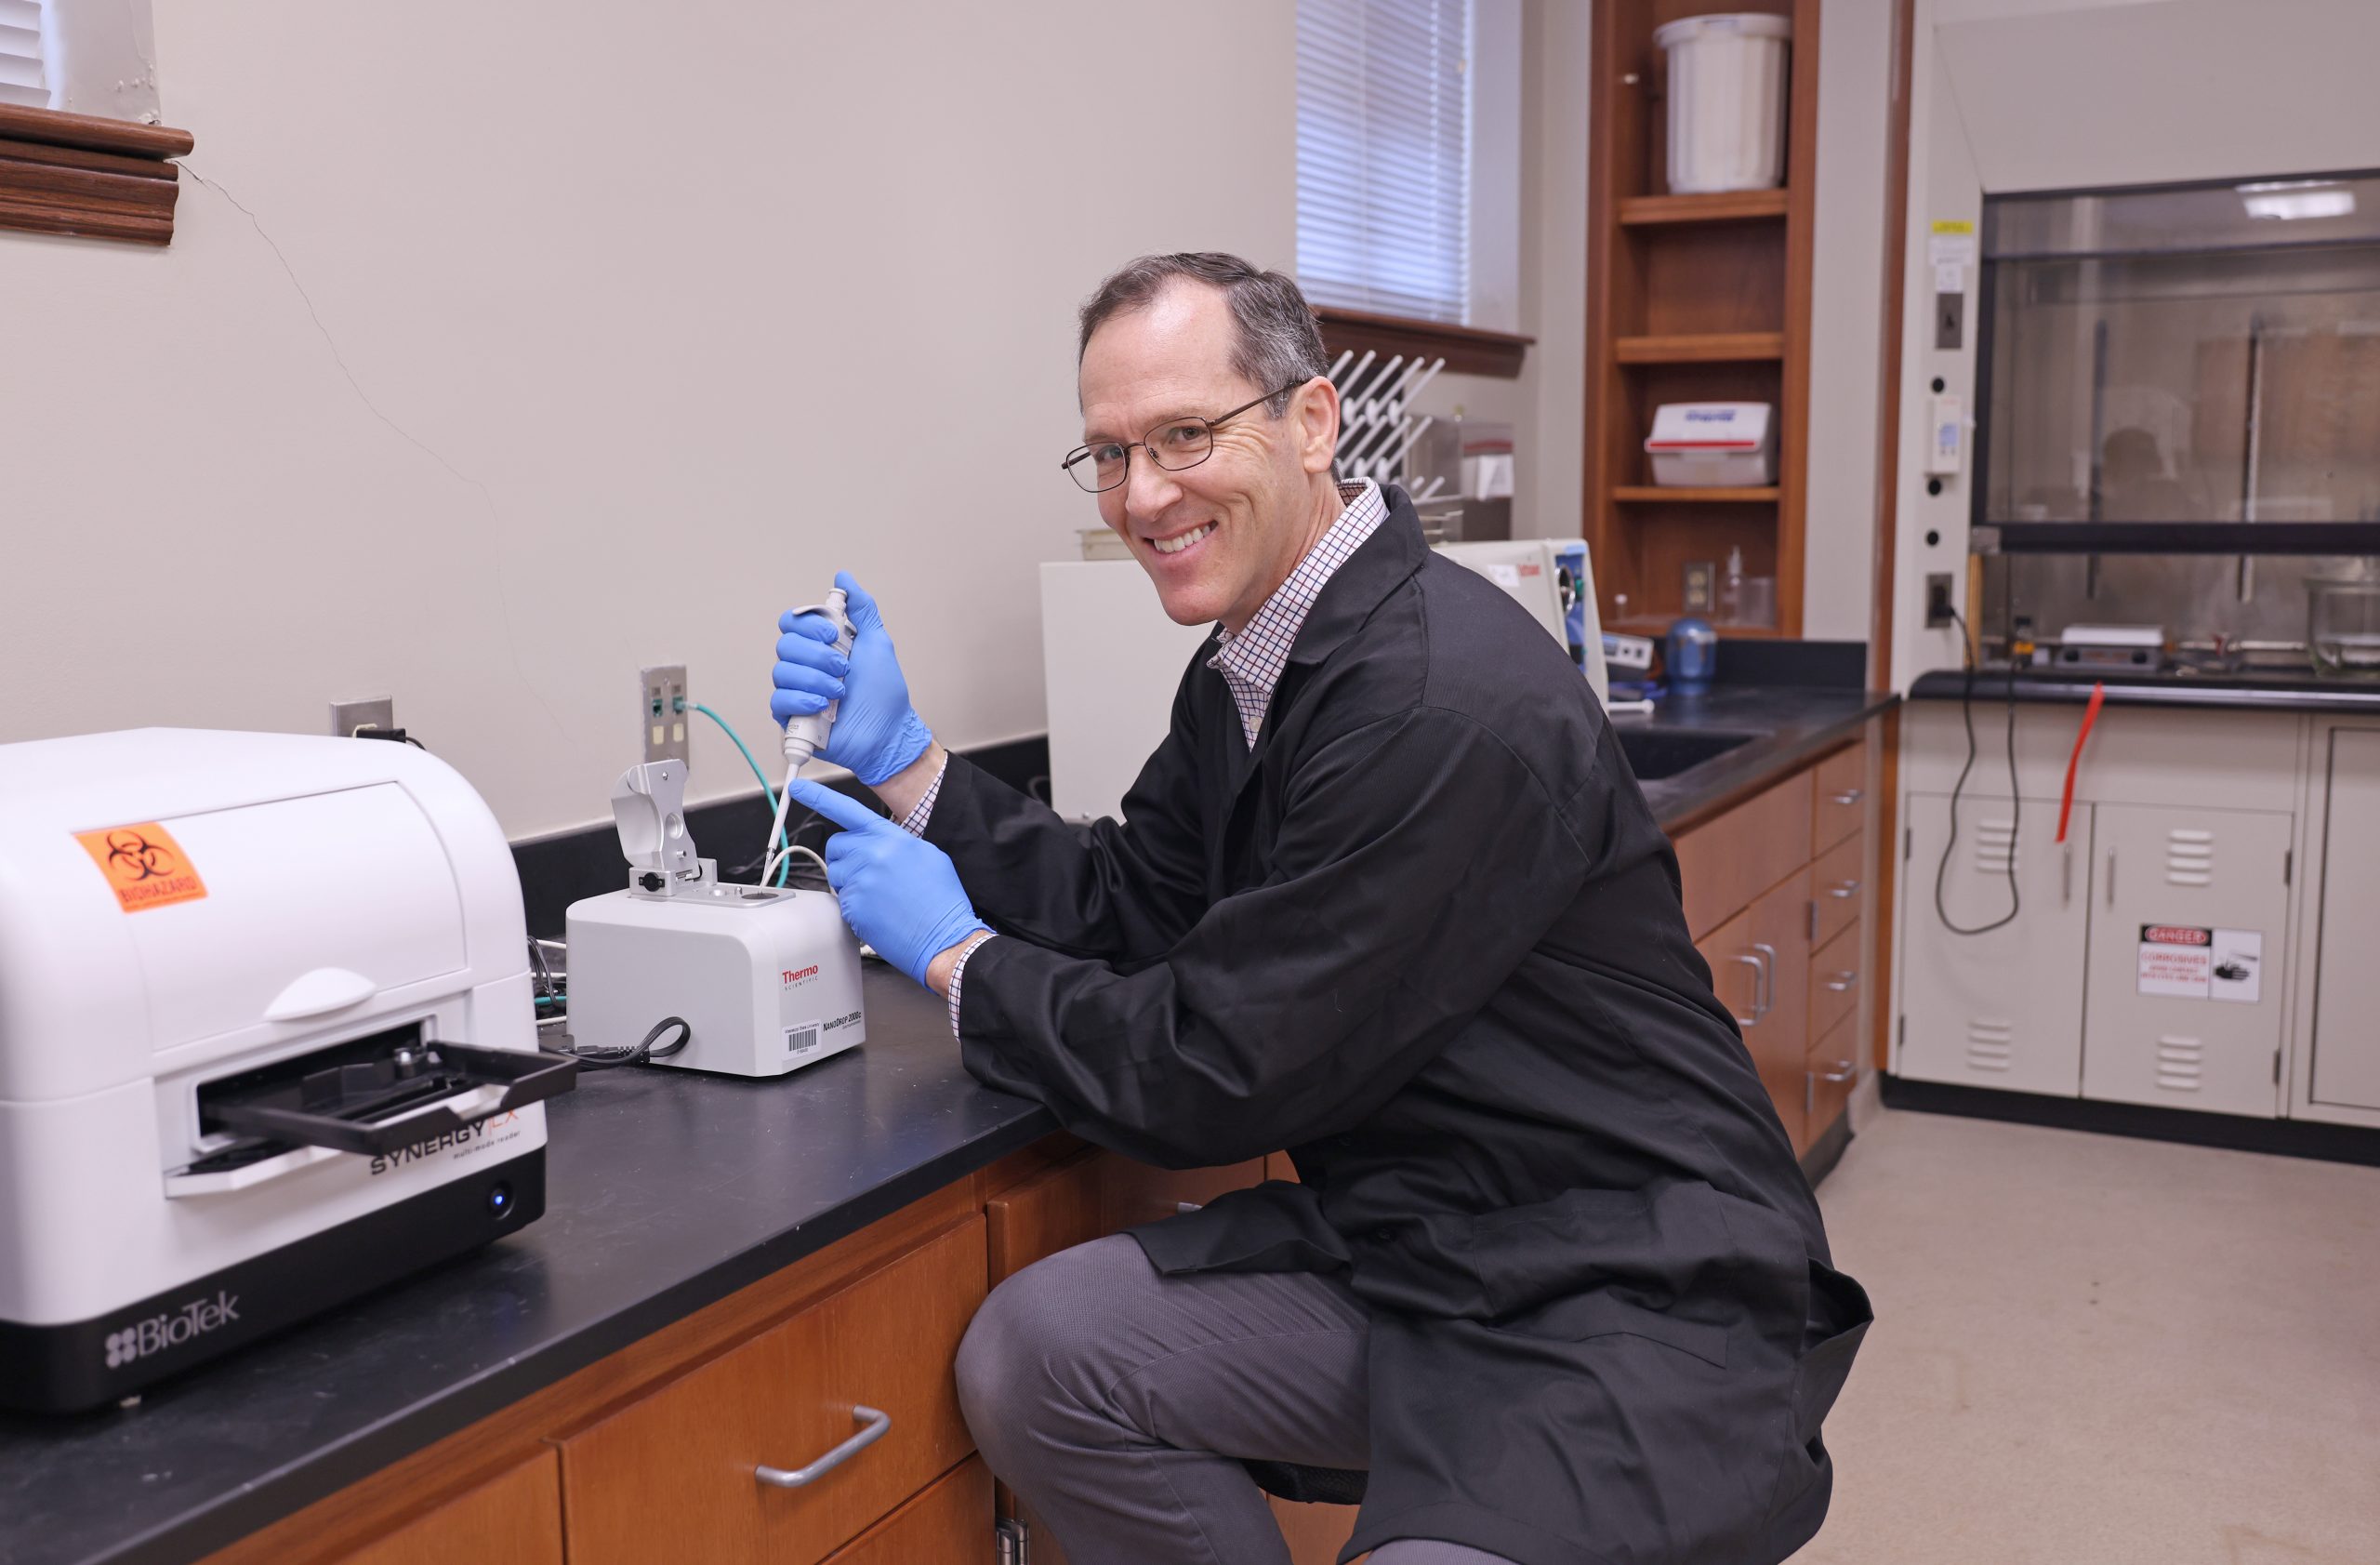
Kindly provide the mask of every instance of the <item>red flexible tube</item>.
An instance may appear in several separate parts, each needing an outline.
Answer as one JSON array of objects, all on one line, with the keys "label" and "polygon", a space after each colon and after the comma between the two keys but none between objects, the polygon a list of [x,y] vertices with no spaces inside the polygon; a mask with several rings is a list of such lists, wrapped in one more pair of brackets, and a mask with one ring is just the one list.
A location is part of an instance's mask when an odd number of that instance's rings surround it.
[{"label": "red flexible tube", "polygon": [[2105,685],[2095,683],[2069,759],[2065,776],[2061,810],[2056,842],[2061,844],[2066,841],[2072,805],[2077,773],[2082,750],[2104,704]]}]

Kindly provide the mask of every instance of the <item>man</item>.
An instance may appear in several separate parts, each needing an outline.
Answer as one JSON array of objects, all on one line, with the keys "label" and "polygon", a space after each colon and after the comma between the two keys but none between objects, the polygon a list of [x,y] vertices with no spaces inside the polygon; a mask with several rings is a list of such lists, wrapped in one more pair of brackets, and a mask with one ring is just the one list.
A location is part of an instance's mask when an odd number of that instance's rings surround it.
[{"label": "man", "polygon": [[796,796],[844,825],[827,858],[848,920],[881,954],[948,998],[966,1066],[985,1083],[1043,1102],[1069,1130],[1133,1157],[1188,1167],[1289,1148],[1302,1181],[1232,1192],[1195,1213],[1050,1257],[993,1293],[959,1355],[960,1393],[981,1449],[1082,1565],[1280,1565],[1287,1552],[1243,1458],[1370,1471],[1353,1543],[1382,1565],[1769,1565],[1816,1532],[1831,1480],[1819,1430],[1868,1317],[1858,1287],[1831,1269],[1816,1203],[1683,922],[1675,863],[1585,682],[1559,647],[1494,585],[1431,553],[1402,492],[1333,482],[1340,409],[1310,311],[1291,281],[1223,255],[1145,257],[1110,277],[1082,312],[1078,356],[1085,444],[1065,459],[1180,622],[1220,626],[1182,678],[1168,735],[1114,820],[1078,829],[937,747],[914,712],[876,604],[846,578],[859,631],[847,661],[817,618],[786,617],[776,672],[778,717],[843,702],[826,751],[878,791],[892,822],[809,782]]}]

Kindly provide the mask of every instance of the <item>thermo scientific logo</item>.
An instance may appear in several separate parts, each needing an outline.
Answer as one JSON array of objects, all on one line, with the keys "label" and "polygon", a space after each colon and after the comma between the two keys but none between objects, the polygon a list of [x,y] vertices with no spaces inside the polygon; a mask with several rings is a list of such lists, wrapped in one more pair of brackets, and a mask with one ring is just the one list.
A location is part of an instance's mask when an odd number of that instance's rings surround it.
[{"label": "thermo scientific logo", "polygon": [[178,1311],[162,1312],[108,1335],[105,1341],[107,1368],[112,1369],[184,1344],[238,1320],[239,1296],[220,1290],[214,1300],[197,1299],[185,1304]]}]

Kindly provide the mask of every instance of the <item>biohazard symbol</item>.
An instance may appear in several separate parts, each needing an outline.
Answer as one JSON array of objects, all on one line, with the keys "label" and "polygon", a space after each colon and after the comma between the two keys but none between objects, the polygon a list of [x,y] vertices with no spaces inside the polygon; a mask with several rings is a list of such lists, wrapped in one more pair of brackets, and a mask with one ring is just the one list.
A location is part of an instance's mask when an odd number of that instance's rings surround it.
[{"label": "biohazard symbol", "polygon": [[157,823],[142,823],[78,833],[75,837],[105,876],[123,910],[128,912],[200,899],[208,894],[184,851],[166,829]]},{"label": "biohazard symbol", "polygon": [[107,865],[112,877],[138,882],[159,878],[169,874],[178,867],[175,855],[160,845],[152,842],[136,830],[117,830],[107,833],[106,839],[110,850]]}]

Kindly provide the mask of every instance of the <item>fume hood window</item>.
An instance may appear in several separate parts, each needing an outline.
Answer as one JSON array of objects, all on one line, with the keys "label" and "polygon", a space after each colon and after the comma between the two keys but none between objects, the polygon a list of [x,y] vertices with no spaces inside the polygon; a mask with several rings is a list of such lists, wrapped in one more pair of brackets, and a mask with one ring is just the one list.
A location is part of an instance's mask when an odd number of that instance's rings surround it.
[{"label": "fume hood window", "polygon": [[[2000,196],[1985,203],[1979,523],[2239,524],[2380,523],[2380,176],[2267,179],[2097,194]],[[2207,534],[2211,546],[2240,547],[2236,537]]]}]

